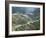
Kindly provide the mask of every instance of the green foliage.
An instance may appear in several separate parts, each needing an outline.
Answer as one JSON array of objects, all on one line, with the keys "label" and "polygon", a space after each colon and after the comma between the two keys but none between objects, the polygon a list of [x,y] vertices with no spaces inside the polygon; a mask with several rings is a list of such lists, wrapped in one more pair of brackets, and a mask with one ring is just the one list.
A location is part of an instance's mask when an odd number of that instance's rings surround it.
[{"label": "green foliage", "polygon": [[36,30],[40,30],[40,20],[38,21],[33,23],[36,29]]}]

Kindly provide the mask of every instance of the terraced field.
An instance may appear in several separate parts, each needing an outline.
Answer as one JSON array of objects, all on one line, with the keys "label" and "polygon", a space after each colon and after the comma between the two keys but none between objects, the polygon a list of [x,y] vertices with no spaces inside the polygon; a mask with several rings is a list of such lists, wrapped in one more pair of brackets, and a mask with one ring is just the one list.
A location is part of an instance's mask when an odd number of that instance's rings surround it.
[{"label": "terraced field", "polygon": [[[18,14],[14,15],[13,13],[12,18],[12,31],[18,31],[31,30],[39,30],[40,28],[40,20],[38,19],[39,20],[34,20],[30,17],[27,15],[22,14]],[[38,16],[37,18],[39,18]]]}]

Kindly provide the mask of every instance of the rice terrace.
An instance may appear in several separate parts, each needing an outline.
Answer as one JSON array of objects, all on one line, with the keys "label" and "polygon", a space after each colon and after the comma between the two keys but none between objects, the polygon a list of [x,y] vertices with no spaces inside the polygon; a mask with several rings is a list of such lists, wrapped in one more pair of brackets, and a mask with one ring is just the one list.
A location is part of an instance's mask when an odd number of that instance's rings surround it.
[{"label": "rice terrace", "polygon": [[32,30],[40,30],[40,8],[27,7],[12,7],[12,31],[19,31]]}]

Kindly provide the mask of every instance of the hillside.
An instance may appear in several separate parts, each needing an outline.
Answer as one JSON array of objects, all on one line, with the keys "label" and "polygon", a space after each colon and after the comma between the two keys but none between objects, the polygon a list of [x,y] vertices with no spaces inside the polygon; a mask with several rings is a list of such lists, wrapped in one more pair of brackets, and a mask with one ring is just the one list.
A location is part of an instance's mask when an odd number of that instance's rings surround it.
[{"label": "hillside", "polygon": [[12,23],[13,29],[14,31],[18,31],[29,30],[39,30],[40,29],[40,25],[39,22],[41,21],[37,20],[39,21],[34,20],[30,17],[27,15],[19,14],[15,14],[17,15],[12,15]]}]

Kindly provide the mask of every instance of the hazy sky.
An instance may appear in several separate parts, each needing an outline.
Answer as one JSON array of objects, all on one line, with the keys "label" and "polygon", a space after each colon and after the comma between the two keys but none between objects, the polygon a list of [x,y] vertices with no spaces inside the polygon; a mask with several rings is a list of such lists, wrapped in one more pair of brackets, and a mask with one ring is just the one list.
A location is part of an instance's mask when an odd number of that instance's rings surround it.
[{"label": "hazy sky", "polygon": [[29,7],[12,7],[12,13],[33,13],[35,10],[35,12],[39,12],[41,10],[39,8],[35,8]]}]

